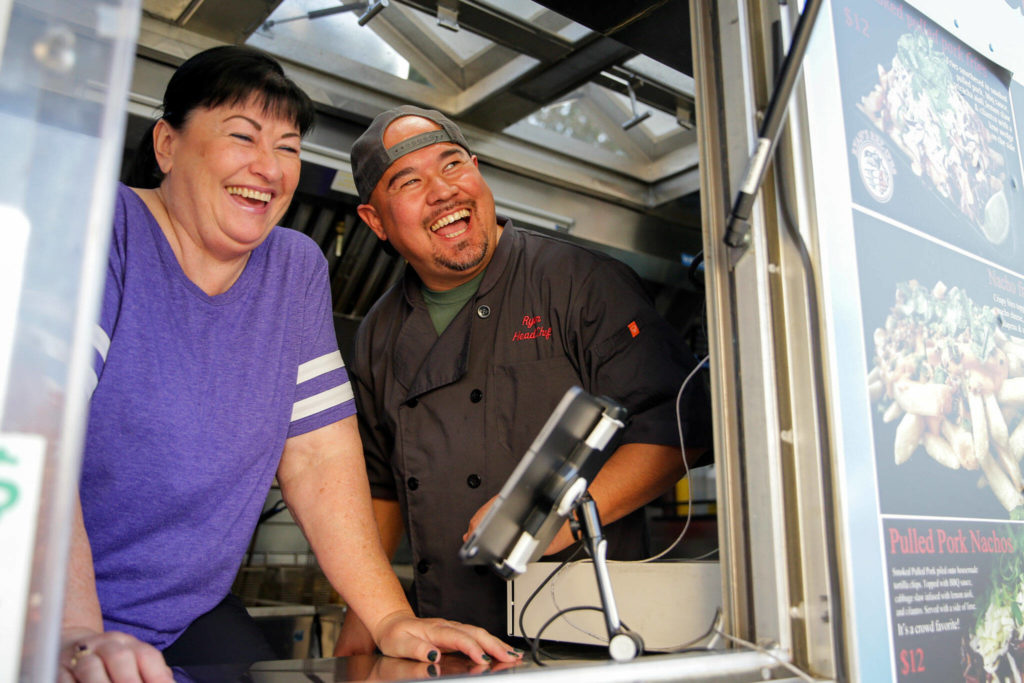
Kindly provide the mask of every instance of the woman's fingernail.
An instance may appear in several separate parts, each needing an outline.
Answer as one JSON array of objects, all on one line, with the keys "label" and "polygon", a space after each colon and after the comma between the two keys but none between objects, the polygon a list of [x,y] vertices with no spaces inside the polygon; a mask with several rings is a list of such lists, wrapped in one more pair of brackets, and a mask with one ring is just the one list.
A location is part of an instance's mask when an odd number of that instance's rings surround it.
[{"label": "woman's fingernail", "polygon": [[430,664],[427,668],[427,672],[428,676],[432,677],[436,677],[438,674],[437,668],[434,664]]},{"label": "woman's fingernail", "polygon": [[508,654],[512,656],[521,656],[522,653],[523,652],[517,649],[513,651],[507,651],[507,655]]},{"label": "woman's fingernail", "polygon": [[482,655],[482,659],[486,662],[490,662],[492,661],[492,657],[486,653]]},{"label": "woman's fingernail", "polygon": [[521,648],[516,647],[514,650],[515,653],[520,655],[524,654],[524,650]]},{"label": "woman's fingernail", "polygon": [[439,654],[437,650],[432,650],[428,653],[427,657],[430,662],[435,662],[438,658]]}]

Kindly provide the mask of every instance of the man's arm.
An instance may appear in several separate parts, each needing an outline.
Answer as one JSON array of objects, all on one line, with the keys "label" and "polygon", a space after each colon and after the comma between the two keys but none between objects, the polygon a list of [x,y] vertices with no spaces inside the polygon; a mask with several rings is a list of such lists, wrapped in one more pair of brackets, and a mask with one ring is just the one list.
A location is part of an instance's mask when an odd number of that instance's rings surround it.
[{"label": "man's arm", "polygon": [[404,526],[399,503],[394,500],[372,498],[372,507],[385,553],[389,560],[393,559],[395,553],[401,540],[404,530]]},{"label": "man's arm", "polygon": [[[668,491],[687,472],[679,447],[649,444],[631,443],[620,446],[606,462],[587,489],[597,505],[602,525],[609,524],[640,508]],[[556,553],[574,542],[568,524],[564,524],[544,554]],[[689,462],[695,462],[697,454],[688,451]]]},{"label": "man's arm", "polygon": [[514,661],[517,657],[508,646],[479,628],[444,620],[415,618],[384,551],[374,516],[356,420],[354,416],[287,440],[278,472],[278,481],[290,511],[309,541],[327,578],[366,624],[376,643],[385,654],[434,662],[442,651],[461,651],[477,662],[484,662],[485,653],[499,661]]},{"label": "man's arm", "polygon": [[[667,491],[685,474],[686,468],[683,461],[681,451],[678,447],[649,444],[629,443],[621,446],[611,455],[587,489],[597,505],[602,525],[614,522],[655,499]],[[568,524],[564,524],[544,553],[551,554],[559,551],[574,543]],[[474,514],[464,539],[468,538],[493,502],[493,498]],[[695,462],[702,452],[688,449],[688,462]]]}]

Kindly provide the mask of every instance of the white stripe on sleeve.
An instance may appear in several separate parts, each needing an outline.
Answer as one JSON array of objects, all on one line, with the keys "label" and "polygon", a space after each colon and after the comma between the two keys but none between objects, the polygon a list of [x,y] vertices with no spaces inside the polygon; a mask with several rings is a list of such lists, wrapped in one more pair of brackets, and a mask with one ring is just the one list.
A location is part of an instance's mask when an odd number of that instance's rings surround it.
[{"label": "white stripe on sleeve", "polygon": [[100,325],[98,324],[94,326],[92,338],[92,343],[94,348],[100,355],[103,361],[105,362],[110,346],[110,338]]},{"label": "white stripe on sleeve", "polygon": [[337,350],[301,364],[298,366],[297,384],[301,384],[307,381],[337,369],[344,367],[344,363],[339,350]]},{"label": "white stripe on sleeve", "polygon": [[293,422],[318,413],[346,402],[354,398],[353,390],[350,383],[348,382],[341,385],[298,401],[294,403],[291,421]]}]

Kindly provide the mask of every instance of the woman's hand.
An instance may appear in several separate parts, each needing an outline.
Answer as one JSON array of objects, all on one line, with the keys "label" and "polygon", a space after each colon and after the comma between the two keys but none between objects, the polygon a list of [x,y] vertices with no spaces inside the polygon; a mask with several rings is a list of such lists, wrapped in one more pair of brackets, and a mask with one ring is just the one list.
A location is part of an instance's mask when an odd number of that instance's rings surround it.
[{"label": "woman's hand", "polygon": [[60,654],[60,668],[58,676],[59,683],[69,683],[73,681],[104,683],[138,682],[151,683],[173,682],[173,675],[159,650],[127,634],[118,632],[99,632],[82,628],[64,629]]},{"label": "woman's hand", "polygon": [[518,662],[523,655],[481,628],[443,619],[420,619],[407,612],[396,612],[381,619],[376,626],[375,640],[383,654],[434,663],[438,661],[443,652],[461,652],[478,664],[486,664],[492,662]]},{"label": "woman's hand", "polygon": [[372,635],[359,617],[352,610],[348,610],[345,615],[333,653],[334,657],[361,655],[373,655],[376,651],[376,644],[373,640]]}]

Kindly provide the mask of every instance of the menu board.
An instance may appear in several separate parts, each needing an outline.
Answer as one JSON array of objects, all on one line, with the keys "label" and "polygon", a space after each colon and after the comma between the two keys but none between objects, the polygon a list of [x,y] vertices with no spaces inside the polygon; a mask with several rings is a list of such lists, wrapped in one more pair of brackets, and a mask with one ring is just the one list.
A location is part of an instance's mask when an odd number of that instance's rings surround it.
[{"label": "menu board", "polygon": [[[1024,666],[1024,304],[1024,194],[1020,147],[1024,134],[1024,88],[1005,65],[996,62],[994,45],[969,44],[950,31],[948,7],[966,13],[967,4],[942,3],[945,27],[910,3],[894,0],[833,0],[829,11],[841,124],[817,127],[833,138],[823,165],[846,182],[840,195],[850,199],[820,210],[837,234],[823,233],[820,239],[835,242],[823,268],[833,324],[833,359],[841,404],[844,434],[841,472],[870,489],[846,490],[848,584],[860,593],[851,608],[857,615],[855,658],[860,680],[979,682],[1023,679]],[[996,10],[983,16],[1024,22],[1005,2],[978,0]],[[824,94],[819,114],[809,100],[810,117],[827,115],[830,106]],[[836,338],[860,324],[857,344]],[[823,70],[812,68],[807,90],[814,92]],[[937,13],[935,2],[920,7]]]}]

